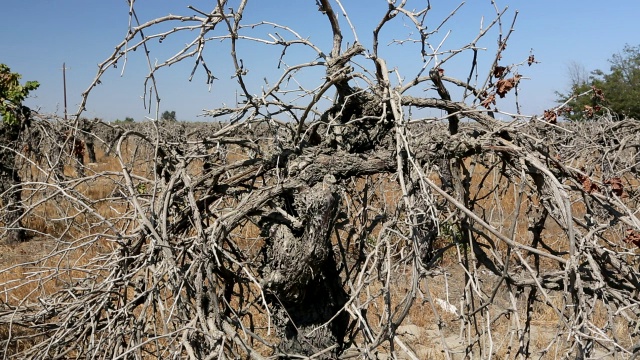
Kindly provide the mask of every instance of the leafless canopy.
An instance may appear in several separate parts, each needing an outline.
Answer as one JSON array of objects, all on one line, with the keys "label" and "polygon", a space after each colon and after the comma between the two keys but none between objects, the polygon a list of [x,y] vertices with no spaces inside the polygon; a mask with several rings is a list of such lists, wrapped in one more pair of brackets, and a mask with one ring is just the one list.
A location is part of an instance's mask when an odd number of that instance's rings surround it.
[{"label": "leafless canopy", "polygon": [[[188,7],[189,16],[170,15],[139,24],[134,1],[130,0],[130,29],[125,39],[103,63],[86,93],[77,119],[70,124],[41,116],[33,122],[29,139],[43,139],[40,145],[12,149],[22,164],[22,201],[26,210],[19,222],[34,238],[29,244],[45,247],[40,257],[3,265],[0,311],[0,351],[7,358],[192,358],[375,358],[385,354],[405,358],[588,358],[596,356],[630,357],[638,348],[640,220],[637,216],[639,124],[633,120],[552,124],[540,118],[518,114],[520,71],[535,62],[532,54],[523,54],[522,63],[502,64],[517,14],[493,4],[495,18],[482,22],[476,36],[462,47],[447,48],[447,33],[463,4],[436,22],[431,3],[415,11],[413,2],[388,0],[374,28],[360,29],[353,25],[359,10],[340,0],[305,1],[308,12],[324,18],[329,39],[310,39],[304,30],[266,20],[254,23],[244,20],[266,3],[218,0],[210,11]],[[204,124],[149,122],[122,127],[79,120],[88,97],[105,72],[140,52],[149,61],[145,99],[160,100],[156,74],[177,63],[192,62],[194,79],[203,73],[211,86],[232,77],[238,102],[204,111],[214,120]],[[265,78],[250,66],[254,49],[278,49],[272,62],[276,78]],[[153,61],[152,45],[183,38],[184,32],[193,38],[169,58]],[[417,63],[415,74],[389,64],[394,59],[388,48],[405,50]],[[83,144],[104,144],[98,163],[83,165]],[[465,56],[471,60],[460,74],[444,73],[446,66]],[[210,62],[209,51],[227,54],[231,65]],[[411,35],[387,33],[400,23]],[[4,231],[17,227],[15,220],[1,223]],[[514,114],[499,110],[512,107]]]}]

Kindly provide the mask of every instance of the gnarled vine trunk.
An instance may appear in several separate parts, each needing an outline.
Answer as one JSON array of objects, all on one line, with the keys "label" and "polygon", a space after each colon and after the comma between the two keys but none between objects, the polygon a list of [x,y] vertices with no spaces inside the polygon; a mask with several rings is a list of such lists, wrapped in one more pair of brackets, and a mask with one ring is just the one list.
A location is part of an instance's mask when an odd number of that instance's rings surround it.
[{"label": "gnarled vine trunk", "polygon": [[280,348],[284,354],[301,354],[309,356],[324,351],[322,358],[335,358],[342,350],[342,343],[347,329],[348,317],[339,311],[345,304],[348,297],[342,286],[342,281],[337,271],[337,266],[331,240],[335,220],[338,214],[341,201],[332,175],[326,175],[324,181],[297,193],[286,196],[290,202],[291,218],[297,218],[302,221],[296,224],[274,221],[267,217],[263,218],[262,226],[267,242],[264,251],[263,284],[269,302],[274,309],[273,316],[274,322],[283,339]]},{"label": "gnarled vine trunk", "polygon": [[[16,358],[242,358],[375,358],[379,352],[390,358],[482,358],[543,357],[552,354],[625,357],[638,352],[640,311],[637,247],[640,243],[636,165],[640,129],[636,121],[553,124],[535,117],[501,112],[496,104],[517,82],[527,63],[501,64],[511,30],[502,29],[504,12],[488,0],[497,17],[462,49],[433,48],[432,40],[457,10],[439,24],[431,24],[431,7],[409,11],[405,2],[383,1],[381,19],[374,26],[372,44],[368,48],[339,0],[300,1],[326,20],[331,47],[323,49],[293,29],[269,21],[245,24],[252,1],[217,1],[209,13],[189,6],[190,16],[170,15],[139,25],[133,1],[129,11],[132,27],[100,67],[79,108],[104,74],[138,48],[152,65],[145,84],[159,97],[154,73],[183,60],[196,58],[193,70],[204,69],[209,85],[223,77],[207,64],[205,47],[228,46],[232,79],[237,89],[236,103],[205,111],[218,122],[195,124],[154,120],[126,125],[88,124],[39,119],[37,137],[49,141],[40,157],[23,154],[38,174],[30,178],[27,217],[42,221],[46,231],[32,230],[51,244],[50,252],[18,266],[11,264],[0,287],[0,347]],[[401,30],[412,24],[410,41],[400,37],[392,42],[414,49],[419,63],[412,78],[402,69],[378,47],[380,35],[399,20]],[[88,168],[76,161],[78,178],[62,166],[80,159],[71,137],[84,135],[103,143],[106,153],[98,166]],[[280,47],[280,57],[272,60],[279,73],[256,80],[249,69],[260,45]],[[167,60],[152,61],[151,46],[184,31],[196,37]],[[6,204],[20,204],[13,151],[3,151],[2,158]],[[498,41],[490,67],[479,69],[477,42],[493,29]],[[474,60],[458,79],[443,75],[456,74],[448,59],[472,51]],[[290,63],[310,54],[309,62]],[[486,70],[484,83],[477,73]]]}]

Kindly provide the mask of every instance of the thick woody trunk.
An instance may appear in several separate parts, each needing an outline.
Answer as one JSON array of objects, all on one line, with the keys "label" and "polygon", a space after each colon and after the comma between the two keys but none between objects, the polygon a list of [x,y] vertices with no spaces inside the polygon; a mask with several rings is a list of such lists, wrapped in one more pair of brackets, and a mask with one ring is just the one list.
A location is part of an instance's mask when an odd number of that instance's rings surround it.
[{"label": "thick woody trunk", "polygon": [[283,340],[280,346],[280,356],[285,359],[295,355],[309,356],[323,352],[315,358],[326,359],[335,358],[342,350],[348,319],[346,314],[340,312],[348,297],[342,286],[332,248],[331,239],[334,222],[340,203],[340,199],[332,184],[326,180],[298,194],[292,204],[291,210],[301,221],[296,224],[264,223],[263,228],[269,242],[265,255],[264,284],[268,292],[268,298],[274,309],[273,319]]}]

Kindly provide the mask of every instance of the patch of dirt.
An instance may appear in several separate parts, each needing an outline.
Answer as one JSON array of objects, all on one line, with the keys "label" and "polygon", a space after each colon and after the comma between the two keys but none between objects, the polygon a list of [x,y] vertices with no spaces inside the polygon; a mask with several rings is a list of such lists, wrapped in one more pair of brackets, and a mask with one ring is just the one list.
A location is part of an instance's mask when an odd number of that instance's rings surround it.
[{"label": "patch of dirt", "polygon": [[55,249],[56,241],[52,239],[43,237],[35,237],[24,242],[9,245],[4,243],[0,244],[0,269],[4,269],[10,266],[20,264],[36,261],[49,254]]}]

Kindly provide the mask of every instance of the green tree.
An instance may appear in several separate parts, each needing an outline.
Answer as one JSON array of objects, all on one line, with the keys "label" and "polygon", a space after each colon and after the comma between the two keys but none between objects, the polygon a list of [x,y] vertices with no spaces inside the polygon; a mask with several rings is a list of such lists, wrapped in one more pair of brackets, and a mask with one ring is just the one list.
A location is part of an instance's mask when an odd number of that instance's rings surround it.
[{"label": "green tree", "polygon": [[23,85],[20,84],[21,75],[16,73],[12,73],[9,67],[4,64],[0,64],[0,117],[2,115],[3,123],[12,126],[19,125],[21,122],[29,119],[30,109],[22,104],[31,91],[39,88],[39,83],[35,81],[28,81]]},{"label": "green tree", "polygon": [[[620,53],[614,54],[609,60],[611,71],[593,70],[587,80],[582,77],[575,77],[575,72],[570,71],[571,89],[569,94],[557,93],[559,103],[567,103],[566,117],[573,120],[579,120],[592,117],[604,111],[603,107],[607,108],[616,116],[621,119],[626,117],[640,119],[640,46],[634,46],[626,45]],[[585,93],[592,90],[589,96],[576,96]]]},{"label": "green tree", "polygon": [[164,111],[161,117],[162,120],[166,121],[170,121],[175,122],[176,120],[176,112],[174,111]]},{"label": "green tree", "polygon": [[40,83],[33,81],[27,81],[24,85],[20,84],[21,74],[13,73],[6,64],[0,64],[0,115],[2,119],[0,126],[0,143],[8,146],[0,148],[0,190],[4,207],[3,216],[8,229],[5,239],[6,243],[13,243],[24,240],[24,231],[21,220],[24,210],[21,204],[21,180],[16,167],[16,154],[10,149],[15,147],[22,129],[29,125],[31,110],[22,104],[30,92],[38,88]]},{"label": "green tree", "polygon": [[122,120],[118,119],[114,121],[115,124],[130,123],[134,123],[134,119],[131,117],[126,117],[125,120]]},{"label": "green tree", "polygon": [[633,47],[626,45],[622,52],[614,55],[610,60],[611,65],[611,73],[601,75],[606,85],[606,96],[614,112],[620,116],[640,119],[640,46]]}]

